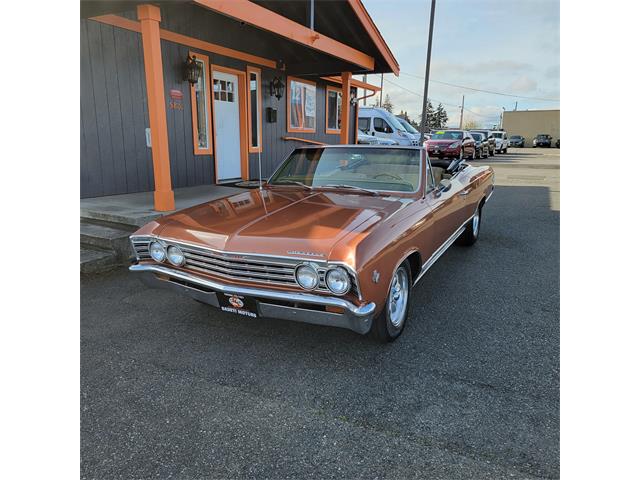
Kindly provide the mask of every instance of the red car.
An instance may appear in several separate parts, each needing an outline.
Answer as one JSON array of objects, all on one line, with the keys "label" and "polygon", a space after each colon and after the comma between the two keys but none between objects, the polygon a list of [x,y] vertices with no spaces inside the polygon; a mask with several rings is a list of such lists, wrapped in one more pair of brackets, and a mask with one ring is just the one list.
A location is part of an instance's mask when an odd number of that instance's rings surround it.
[{"label": "red car", "polygon": [[476,155],[475,141],[469,131],[461,130],[440,130],[434,132],[431,137],[426,143],[428,153],[430,157],[469,159],[475,159]]}]

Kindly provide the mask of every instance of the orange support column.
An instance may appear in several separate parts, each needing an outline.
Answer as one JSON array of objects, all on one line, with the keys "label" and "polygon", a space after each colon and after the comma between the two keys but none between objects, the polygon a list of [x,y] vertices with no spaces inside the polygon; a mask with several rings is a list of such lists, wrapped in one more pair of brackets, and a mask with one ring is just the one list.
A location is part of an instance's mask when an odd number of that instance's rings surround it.
[{"label": "orange support column", "polygon": [[153,5],[138,5],[137,10],[137,15],[140,22],[143,50],[151,136],[152,152],[155,185],[154,198],[154,208],[158,211],[168,211],[175,210],[174,194],[172,188],[171,181],[167,126],[164,93],[163,74],[159,25],[161,18],[160,9]]},{"label": "orange support column", "polygon": [[342,91],[341,114],[341,123],[340,144],[349,144],[350,110],[351,97],[350,99],[352,72],[342,72],[341,79],[342,77]]}]

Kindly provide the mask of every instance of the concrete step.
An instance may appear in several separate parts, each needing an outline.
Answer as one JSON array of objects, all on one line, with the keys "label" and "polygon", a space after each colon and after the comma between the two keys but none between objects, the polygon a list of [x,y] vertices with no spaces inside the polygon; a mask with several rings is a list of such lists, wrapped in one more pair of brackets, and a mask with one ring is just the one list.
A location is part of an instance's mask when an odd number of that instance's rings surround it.
[{"label": "concrete step", "polygon": [[96,220],[81,219],[80,230],[80,240],[81,244],[91,247],[96,247],[99,249],[113,251],[119,259],[127,259],[131,254],[128,237],[135,229],[135,227],[95,221]]},{"label": "concrete step", "polygon": [[106,250],[99,249],[86,245],[81,245],[80,258],[80,271],[85,274],[92,273],[98,273],[108,271],[122,264],[115,252]]}]

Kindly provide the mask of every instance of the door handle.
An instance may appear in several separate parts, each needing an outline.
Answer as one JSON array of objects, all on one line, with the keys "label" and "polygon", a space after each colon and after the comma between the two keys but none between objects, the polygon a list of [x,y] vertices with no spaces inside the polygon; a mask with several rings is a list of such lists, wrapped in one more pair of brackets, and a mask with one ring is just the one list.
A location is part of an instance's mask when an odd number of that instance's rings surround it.
[{"label": "door handle", "polygon": [[459,194],[459,196],[467,196],[471,191],[471,189],[466,189],[468,190],[461,191]]}]

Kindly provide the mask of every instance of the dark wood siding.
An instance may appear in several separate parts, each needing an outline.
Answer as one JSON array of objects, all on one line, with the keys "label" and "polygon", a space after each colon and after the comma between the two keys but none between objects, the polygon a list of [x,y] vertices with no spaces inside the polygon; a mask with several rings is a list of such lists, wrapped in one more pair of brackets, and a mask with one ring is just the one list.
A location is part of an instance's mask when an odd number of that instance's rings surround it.
[{"label": "dark wood siding", "polygon": [[142,48],[139,34],[88,20],[81,20],[81,197],[91,197],[153,190],[153,169],[150,149],[146,147],[145,129],[148,124],[148,117]]},{"label": "dark wood siding", "polygon": [[[89,20],[81,20],[81,197],[87,197],[149,191],[154,189],[151,149],[146,147],[145,130],[148,126],[148,116],[142,47],[140,34]],[[190,92],[189,84],[182,79],[182,65],[190,49],[209,57],[210,65],[219,65],[246,71],[247,62],[161,40],[172,184],[174,188],[214,183],[214,159],[212,155],[194,155]],[[316,133],[287,132],[287,113],[286,94],[279,100],[271,96],[269,86],[272,79],[277,75],[286,83],[288,73],[258,66],[261,70],[262,106],[262,171],[264,177],[269,176],[294,148],[307,143],[282,140],[286,135],[333,144],[339,143],[340,135],[325,133],[326,81],[307,75],[296,75],[316,82]],[[162,9],[162,27],[212,42],[212,32],[217,30],[214,16],[197,14],[203,12],[185,4],[179,7],[164,5]],[[257,43],[273,57],[277,57],[275,51],[264,45],[272,37],[265,35],[265,39],[247,38],[235,38],[239,50],[255,53],[253,46]],[[182,91],[182,109],[170,109],[170,90]],[[249,157],[249,177],[258,179],[258,154],[252,153]],[[277,108],[277,123],[266,123],[266,107]],[[351,107],[350,138],[354,138],[356,120],[354,107]],[[135,13],[124,14],[130,18],[135,18]]]}]

